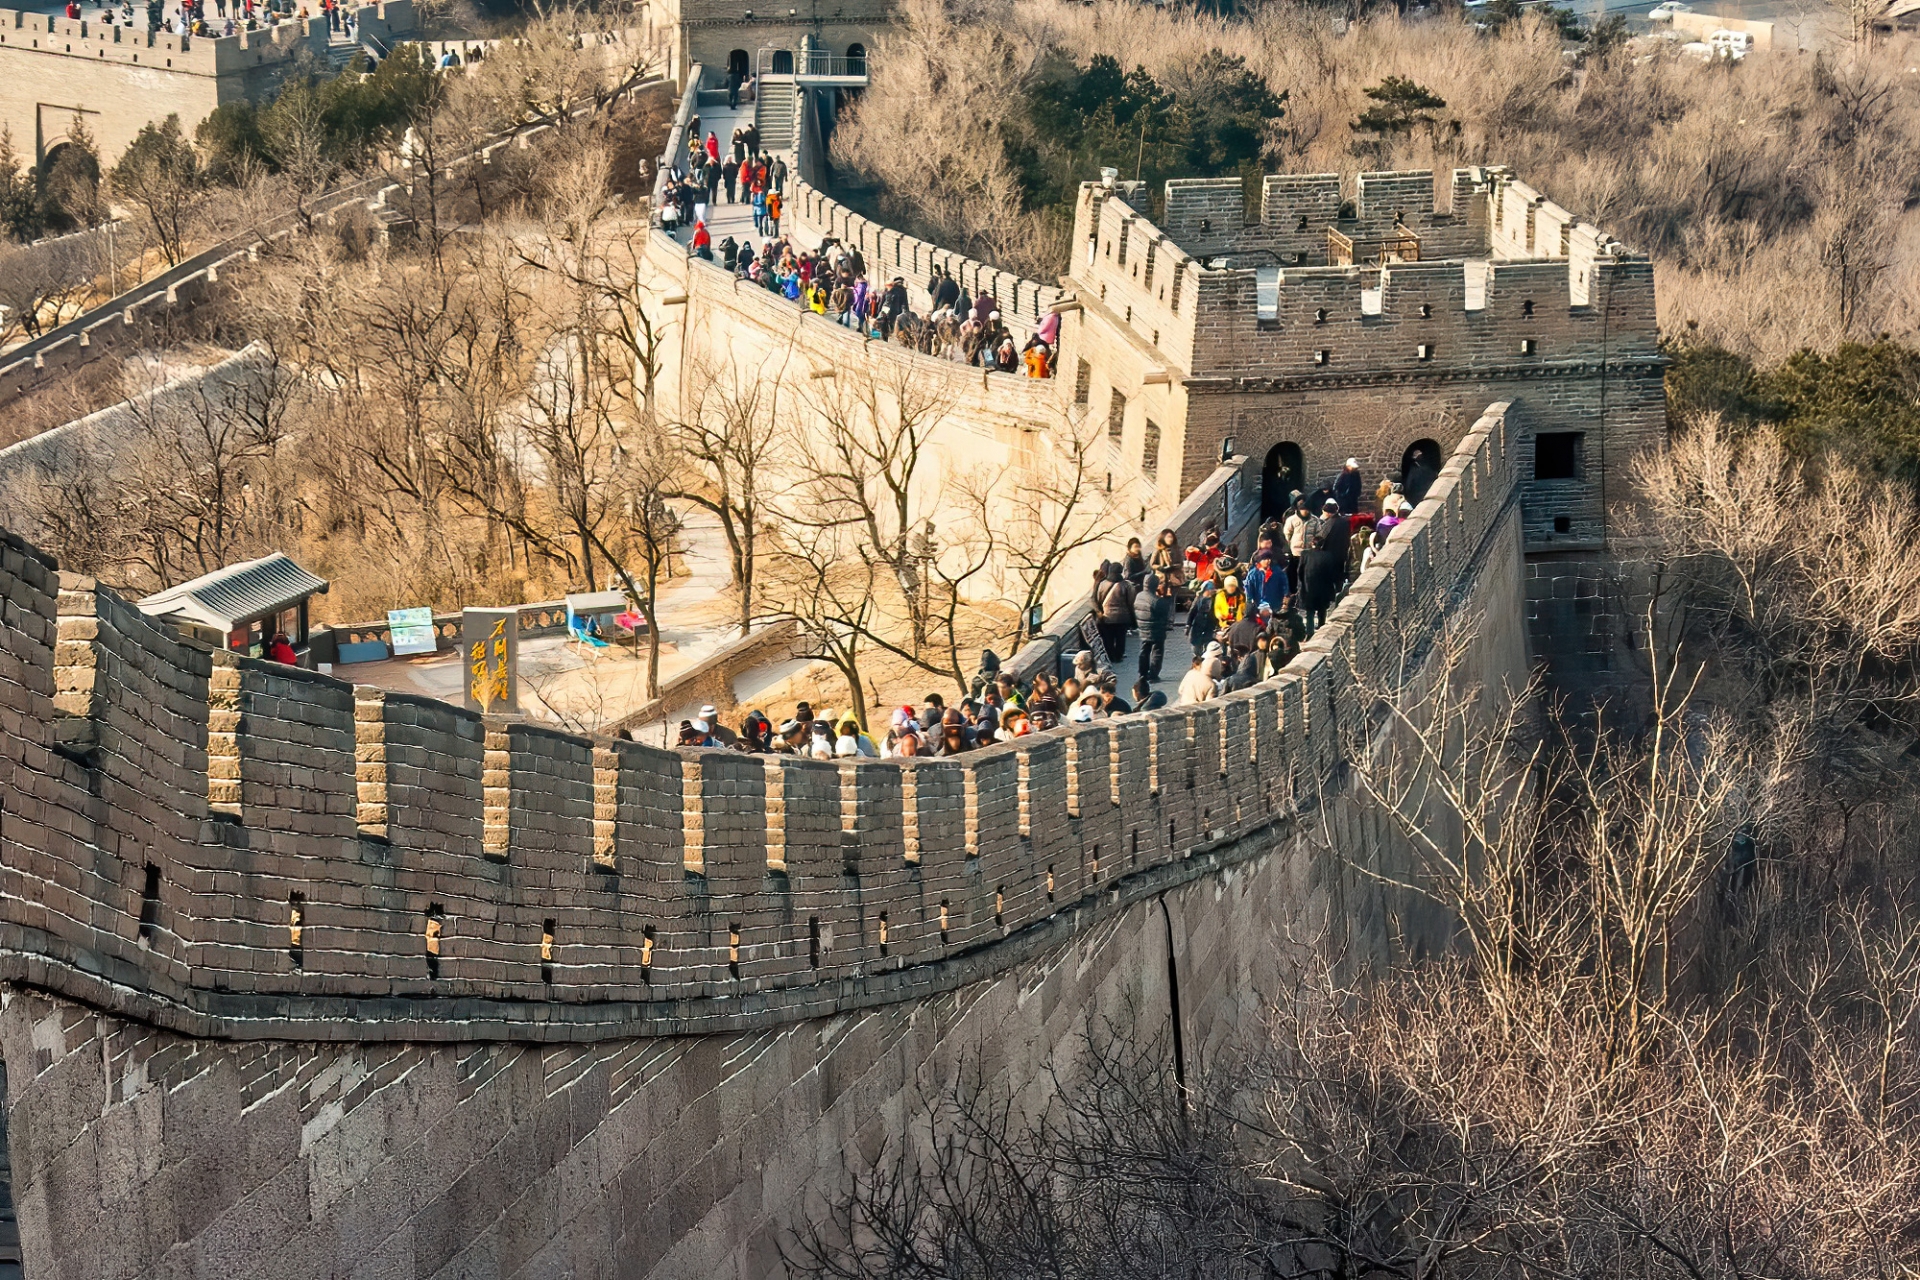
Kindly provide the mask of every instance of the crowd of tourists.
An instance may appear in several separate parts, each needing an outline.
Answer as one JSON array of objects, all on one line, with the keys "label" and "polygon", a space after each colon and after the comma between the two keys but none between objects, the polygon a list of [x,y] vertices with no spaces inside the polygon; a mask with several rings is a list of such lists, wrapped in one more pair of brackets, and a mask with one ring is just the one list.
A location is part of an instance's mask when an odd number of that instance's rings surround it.
[{"label": "crowd of tourists", "polygon": [[[1043,378],[1053,377],[1060,319],[1050,311],[1023,343],[1004,323],[999,302],[989,293],[971,294],[964,283],[936,264],[925,284],[926,313],[915,312],[904,277],[870,278],[862,251],[830,237],[810,251],[780,229],[785,210],[788,167],[782,158],[760,151],[757,130],[750,124],[736,131],[724,147],[714,132],[700,135],[697,117],[689,129],[687,159],[662,184],[659,213],[662,225],[671,232],[690,227],[689,252],[823,317],[877,339],[986,370]],[[753,226],[761,244],[727,235],[714,241],[708,214],[722,204],[751,204]]]},{"label": "crowd of tourists", "polygon": [[[1437,476],[1436,459],[1419,450],[1405,477],[1383,480],[1366,505],[1359,461],[1349,458],[1334,484],[1309,496],[1293,491],[1286,516],[1262,522],[1248,555],[1208,528],[1198,544],[1182,546],[1174,530],[1163,530],[1149,554],[1138,538],[1129,540],[1124,555],[1093,570],[1088,616],[1070,675],[1043,671],[1022,682],[1003,670],[996,655],[986,650],[967,696],[950,706],[939,693],[889,711],[886,729],[877,731],[852,710],[819,712],[806,701],[778,725],[759,709],[750,712],[737,732],[722,726],[711,704],[680,725],[677,745],[832,759],[951,755],[1057,728],[1158,709],[1169,701],[1159,690],[1168,644],[1184,632],[1189,663],[1174,695],[1179,705],[1196,704],[1261,683],[1280,672],[1320,626],[1349,583],[1368,568]],[[1122,694],[1118,669],[1134,649],[1132,686]]]},{"label": "crowd of tourists", "polygon": [[[208,0],[185,0],[166,17],[160,0],[153,0],[145,6],[149,30],[204,37],[225,36],[272,26],[296,16],[303,22],[312,15],[307,3],[296,6],[289,0],[214,0],[210,15]],[[355,33],[355,20],[345,0],[319,0],[319,8],[330,31],[350,37]],[[98,12],[101,25],[133,27],[135,13],[131,0],[120,0],[120,4],[105,3]],[[83,16],[80,0],[66,0],[65,15],[76,20]]]}]

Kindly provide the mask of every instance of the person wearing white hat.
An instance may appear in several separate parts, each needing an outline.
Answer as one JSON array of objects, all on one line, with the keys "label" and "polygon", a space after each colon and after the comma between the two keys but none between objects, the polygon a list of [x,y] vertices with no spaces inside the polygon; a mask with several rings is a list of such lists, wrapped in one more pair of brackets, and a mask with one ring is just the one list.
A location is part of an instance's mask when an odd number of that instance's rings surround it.
[{"label": "person wearing white hat", "polygon": [[1358,512],[1363,491],[1363,479],[1358,460],[1350,456],[1334,485],[1334,496],[1342,513],[1350,516]]},{"label": "person wearing white hat", "polygon": [[715,739],[715,744],[731,748],[738,742],[738,736],[736,732],[721,725],[717,708],[712,704],[705,704],[700,709],[697,717],[708,726],[707,732]]}]

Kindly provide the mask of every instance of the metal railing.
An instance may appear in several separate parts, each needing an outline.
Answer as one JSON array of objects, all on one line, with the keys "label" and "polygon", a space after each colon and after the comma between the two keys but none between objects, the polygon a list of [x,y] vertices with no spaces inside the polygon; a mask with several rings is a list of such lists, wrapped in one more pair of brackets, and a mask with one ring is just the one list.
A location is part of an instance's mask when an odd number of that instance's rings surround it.
[{"label": "metal railing", "polygon": [[869,57],[865,54],[844,55],[822,50],[797,51],[783,48],[761,48],[756,59],[757,75],[794,76],[801,78],[852,80],[865,81],[869,74]]},{"label": "metal railing", "polygon": [[1396,226],[1393,231],[1379,236],[1355,238],[1346,235],[1334,228],[1328,227],[1328,261],[1330,265],[1375,265],[1391,262],[1411,262],[1420,260],[1420,239],[1417,234],[1403,227]]}]

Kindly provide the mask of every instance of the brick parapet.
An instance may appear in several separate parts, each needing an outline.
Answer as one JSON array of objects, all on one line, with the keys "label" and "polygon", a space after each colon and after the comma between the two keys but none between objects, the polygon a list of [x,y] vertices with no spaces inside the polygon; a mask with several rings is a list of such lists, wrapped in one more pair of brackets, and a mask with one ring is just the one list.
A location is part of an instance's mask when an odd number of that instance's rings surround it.
[{"label": "brick parapet", "polygon": [[[144,70],[209,77],[239,76],[261,67],[291,60],[302,48],[324,59],[329,39],[325,17],[311,17],[224,36],[197,36],[137,29],[130,25],[68,18],[63,15],[0,9],[0,49],[20,50],[96,63],[118,63]],[[360,30],[387,38],[413,30],[413,0],[382,0],[353,9]]]},{"label": "brick parapet", "polygon": [[[1324,211],[1339,202],[1335,175],[1269,177],[1265,191],[1274,219],[1241,226],[1239,179],[1170,181],[1164,231],[1108,187],[1085,183],[1079,196],[1070,283],[1099,300],[1136,336],[1193,379],[1305,379],[1358,374],[1367,380],[1581,369],[1593,365],[1659,364],[1651,264],[1496,169],[1456,171],[1455,194],[1468,187],[1474,225],[1494,221],[1495,234],[1466,233],[1458,216],[1432,212],[1432,173],[1362,175],[1360,217],[1329,222]],[[1423,235],[1421,261],[1372,266],[1329,265],[1326,248],[1330,225],[1359,240],[1389,232],[1401,219]],[[1274,303],[1261,308],[1255,263],[1278,267]]]},{"label": "brick parapet", "polygon": [[[925,990],[936,970],[1083,911],[1108,892],[1290,820],[1297,802],[1338,777],[1337,709],[1353,706],[1355,685],[1397,682],[1515,495],[1513,428],[1498,405],[1476,424],[1423,503],[1296,661],[1273,681],[1214,703],[1168,709],[938,760],[821,762],[590,739],[193,647],[86,578],[59,579],[49,561],[13,539],[0,544],[0,769],[6,773],[0,972],[197,1033],[324,1038],[502,1034],[539,1040],[739,1025]],[[206,752],[218,702],[230,770],[218,779]],[[215,781],[230,781],[223,811],[208,800]]]}]

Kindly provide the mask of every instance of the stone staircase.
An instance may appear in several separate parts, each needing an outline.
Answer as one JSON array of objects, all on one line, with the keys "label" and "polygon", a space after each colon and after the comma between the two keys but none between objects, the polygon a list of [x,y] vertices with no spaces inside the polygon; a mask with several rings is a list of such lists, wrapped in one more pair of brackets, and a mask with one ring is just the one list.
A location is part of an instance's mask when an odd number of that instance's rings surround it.
[{"label": "stone staircase", "polygon": [[756,99],[755,122],[762,150],[768,152],[790,152],[795,144],[798,115],[796,90],[790,80],[775,80],[771,77],[763,77]]}]

